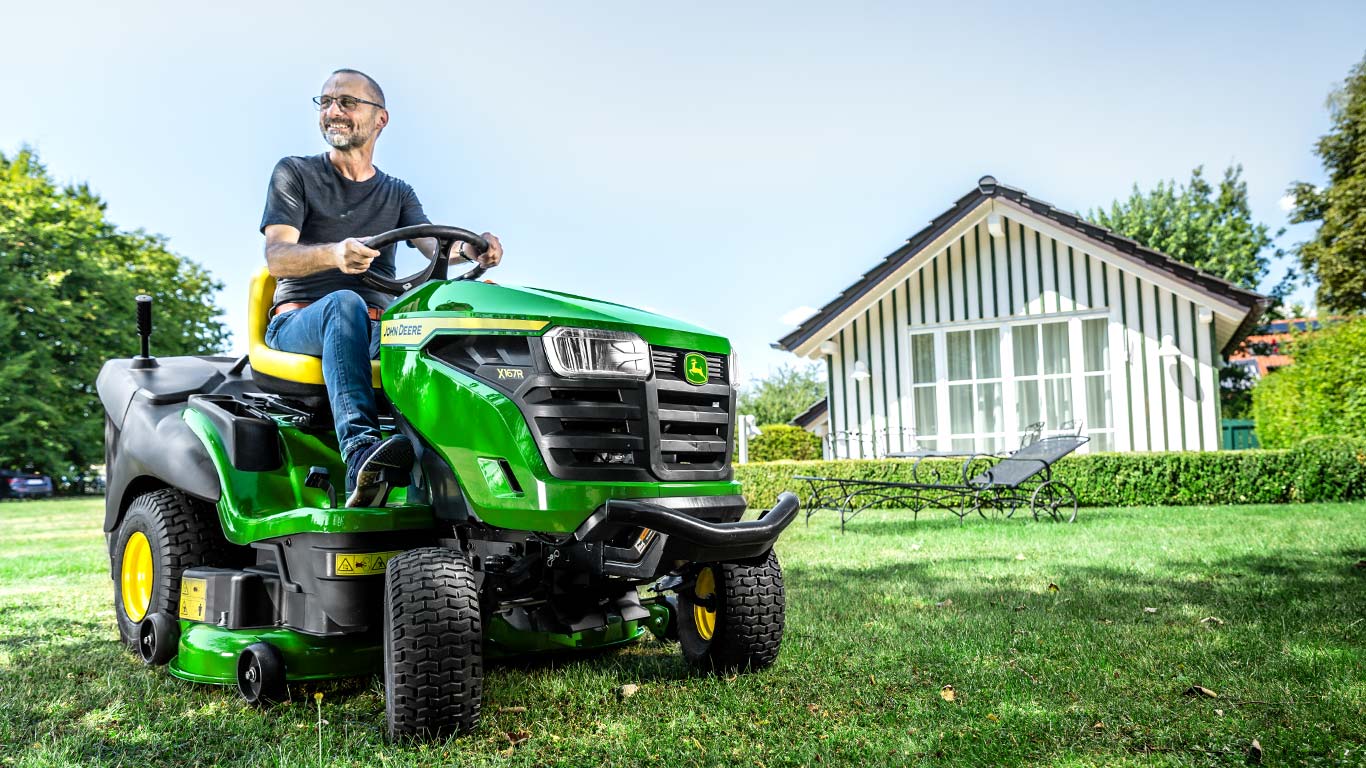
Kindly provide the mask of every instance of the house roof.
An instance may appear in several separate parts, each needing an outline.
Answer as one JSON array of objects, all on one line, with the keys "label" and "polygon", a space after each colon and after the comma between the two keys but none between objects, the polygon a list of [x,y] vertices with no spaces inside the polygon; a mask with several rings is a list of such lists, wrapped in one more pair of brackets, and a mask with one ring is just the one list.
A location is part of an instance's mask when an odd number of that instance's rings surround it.
[{"label": "house roof", "polygon": [[1149,266],[1225,299],[1246,309],[1246,315],[1220,353],[1226,355],[1235,350],[1244,336],[1251,332],[1270,303],[1269,298],[1198,269],[1085,220],[1075,214],[1065,212],[1018,189],[1000,184],[991,175],[980,178],[976,188],[963,196],[950,208],[908,239],[906,244],[894,251],[797,328],[772,346],[790,352],[812,338],[829,322],[856,303],[927,246],[985,202],[995,197],[1011,201],[1032,213],[1101,243],[1114,250],[1141,260]]},{"label": "house roof", "polygon": [[788,424],[805,428],[825,416],[828,408],[828,400],[823,398],[813,404],[803,412],[792,419]]}]

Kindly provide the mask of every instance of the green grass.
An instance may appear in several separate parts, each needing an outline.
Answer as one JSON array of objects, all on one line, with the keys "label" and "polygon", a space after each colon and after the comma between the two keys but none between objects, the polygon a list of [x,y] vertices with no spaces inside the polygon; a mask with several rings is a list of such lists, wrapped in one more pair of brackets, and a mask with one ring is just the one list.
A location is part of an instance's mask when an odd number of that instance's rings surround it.
[{"label": "green grass", "polygon": [[[0,765],[357,765],[668,765],[1242,765],[1254,738],[1264,750],[1264,764],[1366,765],[1366,567],[1366,504],[1300,506],[1084,510],[1077,525],[910,519],[894,512],[864,514],[842,536],[828,512],[790,530],[779,544],[789,592],[785,647],[774,669],[722,680],[689,675],[675,646],[651,641],[611,654],[493,665],[487,670],[483,724],[473,735],[419,748],[385,744],[382,687],[376,678],[292,687],[293,702],[264,712],[248,709],[232,690],[184,683],[140,664],[115,641],[99,499],[0,505]],[[620,702],[613,691],[625,684],[639,684],[639,693]],[[1195,684],[1215,691],[1218,699],[1182,695]],[[323,693],[321,728],[313,699]],[[513,748],[507,733],[530,735]],[[956,701],[940,696],[952,684]]]}]

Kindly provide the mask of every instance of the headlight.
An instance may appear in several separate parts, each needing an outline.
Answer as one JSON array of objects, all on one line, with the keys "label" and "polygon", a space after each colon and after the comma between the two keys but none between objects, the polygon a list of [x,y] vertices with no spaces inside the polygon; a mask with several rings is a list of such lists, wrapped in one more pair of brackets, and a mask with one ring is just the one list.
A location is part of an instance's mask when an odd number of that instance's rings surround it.
[{"label": "headlight", "polygon": [[652,372],[648,345],[634,333],[583,328],[557,327],[543,335],[544,346],[552,371],[564,377],[610,377],[644,379]]}]

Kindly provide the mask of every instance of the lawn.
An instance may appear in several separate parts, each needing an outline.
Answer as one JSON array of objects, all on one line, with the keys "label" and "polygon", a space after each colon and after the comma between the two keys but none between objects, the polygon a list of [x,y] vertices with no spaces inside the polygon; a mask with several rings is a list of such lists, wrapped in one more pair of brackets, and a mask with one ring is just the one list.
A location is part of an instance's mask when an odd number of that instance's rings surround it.
[{"label": "lawn", "polygon": [[[792,527],[779,544],[789,593],[785,647],[774,669],[720,680],[689,675],[674,645],[651,641],[611,654],[489,666],[482,724],[473,735],[419,748],[385,744],[382,687],[376,678],[292,687],[293,702],[267,711],[250,710],[231,689],[188,684],[140,664],[116,642],[98,499],[0,504],[0,765],[294,765],[527,765],[1244,765],[1256,740],[1266,765],[1365,765],[1366,750],[1366,504],[1085,510],[1075,525],[923,519],[917,525],[896,512],[867,512],[842,535],[828,512]],[[616,694],[627,683],[640,686],[628,699]]]}]

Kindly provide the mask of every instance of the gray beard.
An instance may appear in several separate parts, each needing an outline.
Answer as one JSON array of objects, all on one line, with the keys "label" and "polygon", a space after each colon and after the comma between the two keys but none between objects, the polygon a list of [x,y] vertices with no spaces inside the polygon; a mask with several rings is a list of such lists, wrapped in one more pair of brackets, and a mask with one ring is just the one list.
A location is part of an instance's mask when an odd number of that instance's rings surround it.
[{"label": "gray beard", "polygon": [[349,134],[333,133],[325,129],[322,132],[324,140],[331,146],[335,148],[345,150],[364,145],[367,137],[358,133],[353,129]]}]

